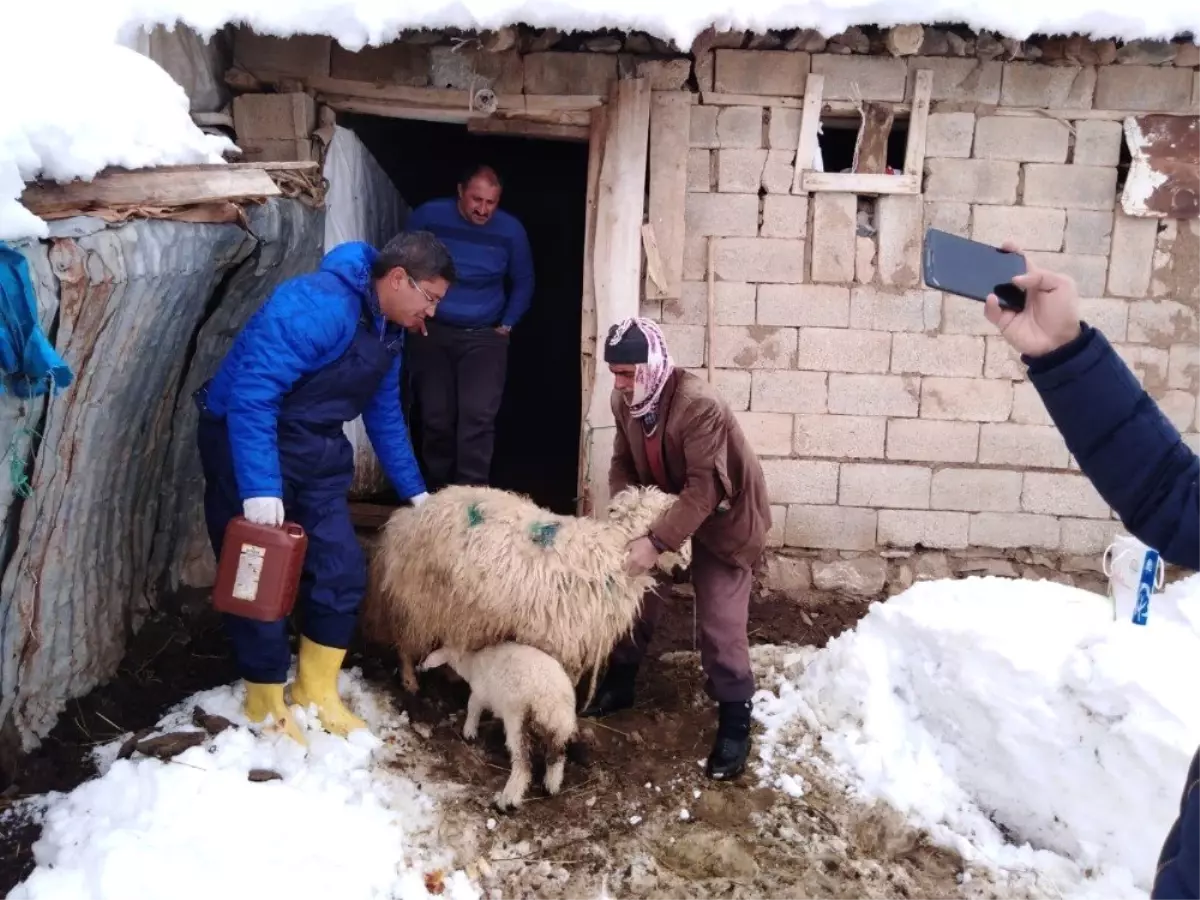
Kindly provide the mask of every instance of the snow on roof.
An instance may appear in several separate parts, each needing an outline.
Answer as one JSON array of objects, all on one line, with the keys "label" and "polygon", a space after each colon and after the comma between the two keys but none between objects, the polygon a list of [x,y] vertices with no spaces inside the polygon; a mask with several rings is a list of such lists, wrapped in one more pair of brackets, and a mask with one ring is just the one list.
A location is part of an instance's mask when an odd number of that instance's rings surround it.
[{"label": "snow on roof", "polygon": [[[10,4],[0,36],[0,84],[5,92],[4,113],[0,118],[0,240],[45,235],[46,225],[17,204],[23,183],[40,176],[63,180],[92,177],[107,165],[135,167],[220,161],[222,139],[204,135],[190,120],[185,93],[155,64],[119,44],[131,42],[139,29],[182,22],[206,37],[228,24],[250,25],[256,32],[281,36],[302,33],[330,35],[349,50],[386,43],[408,28],[492,29],[517,23],[569,31],[609,28],[644,31],[685,48],[706,28],[757,30],[805,27],[832,36],[853,25],[955,22],[1020,40],[1036,33],[1079,34],[1096,38],[1165,39],[1186,33],[1200,34],[1200,5],[1193,0],[1008,0],[991,4],[968,0],[751,0],[425,0],[76,0],[55,6],[52,23],[41,3]],[[53,46],[43,42],[47,28],[52,29]]]}]

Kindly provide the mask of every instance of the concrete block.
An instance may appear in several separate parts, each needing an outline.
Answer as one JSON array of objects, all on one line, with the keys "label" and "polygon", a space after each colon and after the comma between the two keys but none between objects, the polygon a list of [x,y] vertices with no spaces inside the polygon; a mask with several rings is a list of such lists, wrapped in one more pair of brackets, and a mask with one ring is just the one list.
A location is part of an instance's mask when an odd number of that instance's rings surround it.
[{"label": "concrete block", "polygon": [[998,334],[996,328],[987,321],[984,315],[984,305],[974,300],[947,293],[943,295],[941,331],[945,334],[973,335],[984,337]]},{"label": "concrete block", "polygon": [[918,195],[885,195],[878,199],[876,208],[877,240],[878,244],[877,265],[880,283],[887,286],[906,288],[917,287],[921,282],[924,223],[923,199]]},{"label": "concrete block", "polygon": [[797,239],[765,238],[722,238],[717,243],[714,264],[717,278],[722,280],[741,281],[751,281],[759,283],[800,283],[804,281],[804,241]]},{"label": "concrete block", "polygon": [[[375,83],[384,85],[423,86],[430,84],[431,66],[431,47],[397,41],[377,47],[366,46],[357,51],[350,51],[333,42],[330,54],[329,76],[336,79]],[[514,52],[517,64],[516,93],[522,91],[522,81],[520,75],[520,57]],[[451,84],[434,84],[443,87],[459,87]]]},{"label": "concrete block", "polygon": [[1067,515],[1085,518],[1109,519],[1111,510],[1085,476],[1059,473],[1025,472],[1021,499],[1023,512],[1053,515]]},{"label": "concrete block", "polygon": [[676,365],[683,368],[699,368],[706,365],[706,326],[685,324],[662,323],[661,330]]},{"label": "concrete block", "polygon": [[895,332],[923,332],[937,329],[940,324],[942,296],[940,292],[917,290],[893,293],[869,286],[854,287],[851,297],[850,310],[850,328]]},{"label": "concrete block", "polygon": [[796,108],[771,107],[768,112],[768,128],[767,145],[769,149],[790,151],[794,156],[798,145],[801,114],[801,110]]},{"label": "concrete block", "polygon": [[852,194],[822,192],[813,195],[813,236],[811,281],[816,282],[849,283],[855,280],[857,196]]},{"label": "concrete block", "polygon": [[767,194],[777,194],[786,195],[790,194],[794,171],[794,164],[795,151],[777,150],[768,150],[762,180],[762,190]]},{"label": "concrete block", "polygon": [[1125,530],[1119,521],[1110,520],[1061,518],[1060,523],[1061,530],[1060,549],[1065,554],[1100,557],[1118,534]]},{"label": "concrete block", "polygon": [[976,124],[976,115],[968,112],[951,112],[947,113],[931,113],[927,120],[926,156],[932,158],[966,158],[971,157]]},{"label": "concrete block", "polygon": [[737,412],[735,417],[744,435],[757,455],[761,457],[790,457],[792,449],[793,416],[779,413]]},{"label": "concrete block", "polygon": [[[729,405],[732,411],[746,411],[750,408],[751,375],[750,371],[730,369],[714,369],[714,379],[713,383],[719,394]],[[687,369],[702,379],[707,380],[707,370],[700,368]]]},{"label": "concrete block", "polygon": [[769,459],[761,462],[771,501],[775,503],[795,503],[836,504],[838,467],[837,462],[788,459]]},{"label": "concrete block", "polygon": [[831,413],[843,415],[873,417],[916,417],[919,412],[920,390],[920,379],[912,376],[841,373],[832,372],[829,376],[828,408]]},{"label": "concrete block", "polygon": [[981,159],[1014,160],[1023,162],[1066,163],[1069,149],[1070,128],[1067,124],[1054,119],[1029,117],[988,116],[977,119],[973,156]]},{"label": "concrete block", "polygon": [[1127,339],[1131,314],[1131,306],[1139,306],[1119,298],[1083,298],[1081,302],[1081,317],[1095,328],[1099,330],[1112,342],[1121,342]]},{"label": "concrete block", "polygon": [[969,203],[963,202],[948,202],[944,203],[924,202],[925,229],[933,228],[963,237],[969,237],[971,214],[971,207]]},{"label": "concrete block", "polygon": [[771,524],[767,537],[767,547],[772,548],[779,548],[783,546],[786,526],[787,505],[770,505]]},{"label": "concrete block", "polygon": [[876,243],[872,237],[857,236],[856,242],[855,279],[857,284],[871,284],[875,281],[876,267]]},{"label": "concrete block", "polygon": [[716,131],[718,146],[723,149],[762,149],[764,137],[764,111],[762,107],[754,106],[732,106],[718,108]]},{"label": "concrete block", "polygon": [[810,55],[802,52],[719,49],[715,51],[715,65],[714,88],[716,92],[781,96],[802,96],[810,66]]},{"label": "concrete block", "polygon": [[862,373],[887,373],[892,337],[889,333],[863,330],[832,328],[806,327],[800,329],[795,368],[818,371]]},{"label": "concrete block", "polygon": [[[1150,343],[1160,347],[1181,344],[1200,344],[1200,333],[1197,328],[1197,310],[1176,300],[1159,300],[1144,300],[1124,305],[1128,315],[1126,335],[1109,339],[1118,341],[1127,340],[1132,343]],[[1108,302],[1122,303],[1116,300]]]},{"label": "concrete block", "polygon": [[550,94],[569,95],[587,94],[606,95],[612,82],[618,79],[618,62],[616,54],[560,52],[548,51],[524,55],[524,93],[538,95]]},{"label": "concrete block", "polygon": [[888,422],[886,454],[889,460],[950,463],[976,462],[978,451],[980,425],[973,423],[925,420],[919,419],[893,419]]},{"label": "concrete block", "polygon": [[803,238],[807,236],[808,197],[803,195],[795,196],[784,194],[767,194],[763,199],[760,235],[764,237],[791,238]]},{"label": "concrete block", "polygon": [[979,422],[1003,422],[1008,420],[1012,410],[1013,396],[1012,383],[1008,381],[978,378],[950,378],[931,376],[922,379],[920,414],[922,418]]},{"label": "concrete block", "polygon": [[989,378],[1004,378],[1016,381],[1026,380],[1026,366],[1021,362],[1019,353],[1015,350],[992,328],[986,337],[986,354],[984,368],[984,377]]},{"label": "concrete block", "polygon": [[982,425],[980,434],[979,463],[986,465],[1066,469],[1068,464],[1068,450],[1060,433],[1052,426],[1016,424],[1012,423],[991,423]]},{"label": "concrete block", "polygon": [[943,468],[933,474],[931,488],[931,505],[932,509],[972,512],[1020,512],[1023,477],[1021,472],[992,469],[977,469]]},{"label": "concrete block", "polygon": [[723,193],[734,193],[753,194],[756,200],[762,184],[763,173],[768,151],[761,149],[723,149],[716,151],[717,159],[717,190]]},{"label": "concrete block", "polygon": [[1096,109],[1125,110],[1143,112],[1178,112],[1193,108],[1192,85],[1195,76],[1193,70],[1167,67],[1129,65],[1103,67],[1099,70],[1094,104]]},{"label": "concrete block", "polygon": [[1109,167],[1116,167],[1120,161],[1120,151],[1123,140],[1123,128],[1120,122],[1097,120],[1079,120],[1074,123],[1075,133],[1075,141],[1072,162],[1076,164]]},{"label": "concrete block", "polygon": [[906,99],[911,100],[917,71],[928,70],[933,72],[931,101],[956,101],[995,105],[999,104],[1003,67],[1001,62],[970,59],[935,57],[912,57],[909,64],[912,75],[909,79]]},{"label": "concrete block", "polygon": [[1001,246],[1005,240],[1011,240],[1023,250],[1062,251],[1067,217],[1065,210],[1037,207],[976,205],[972,210],[971,238],[995,246]]},{"label": "concrete block", "polygon": [[1104,296],[1109,263],[1107,257],[1080,254],[1050,253],[1039,251],[1026,251],[1026,258],[1037,265],[1072,277],[1081,296]]},{"label": "concrete block", "polygon": [[900,333],[894,335],[890,372],[897,374],[912,374],[969,377],[982,375],[985,349],[983,338],[966,335],[933,335]]},{"label": "concrete block", "polygon": [[1172,345],[1169,351],[1169,365],[1166,383],[1167,387],[1174,390],[1185,390],[1195,394],[1200,392],[1200,348],[1194,343]]},{"label": "concrete block", "polygon": [[691,60],[685,57],[668,59],[639,59],[635,64],[635,72],[638,77],[649,79],[651,90],[670,91],[684,90],[693,69]]},{"label": "concrete block", "polygon": [[430,59],[429,83],[435,87],[469,91],[489,87],[498,94],[519,94],[523,91],[524,75],[523,58],[517,50],[494,53],[477,48],[441,46],[429,47]]},{"label": "concrete block", "polygon": [[[718,325],[743,326],[755,324],[756,312],[756,286],[748,283],[719,281],[714,283],[715,316]],[[663,301],[662,321],[670,323],[701,325],[707,325],[707,283],[698,281],[683,281],[680,298],[668,298]]]},{"label": "concrete block", "polygon": [[712,151],[705,149],[690,149],[688,157],[687,180],[687,191],[692,192],[708,192],[713,190],[712,159]]},{"label": "concrete block", "polygon": [[316,109],[313,97],[303,92],[270,94],[240,94],[233,99],[234,126],[238,141],[256,142],[267,140],[288,140],[307,139],[316,128]]},{"label": "concrete block", "polygon": [[756,369],[752,374],[750,409],[756,412],[807,414],[825,412],[827,405],[826,373],[786,370]]},{"label": "concrete block", "polygon": [[1021,164],[1012,161],[963,159],[930,158],[926,160],[925,200],[934,202],[947,201],[966,203],[1009,205],[1016,204]]},{"label": "concrete block", "polygon": [[842,506],[857,506],[899,509],[928,509],[929,505],[932,470],[926,467],[901,465],[854,463],[842,463],[840,473],[838,503]]},{"label": "concrete block", "polygon": [[1005,549],[1014,548],[1030,548],[1054,550],[1060,546],[1060,528],[1058,520],[1052,516],[1017,513],[1002,513],[984,512],[971,515],[969,539],[970,545]]},{"label": "concrete block", "polygon": [[937,511],[912,511],[880,510],[878,514],[877,537],[880,545],[899,547],[921,547],[927,549],[964,549],[968,546],[969,526],[969,516],[964,513]]},{"label": "concrete block", "polygon": [[873,509],[847,508],[830,505],[812,505],[790,504],[788,508],[784,541],[786,546],[819,549],[864,550],[875,550],[877,514]]},{"label": "concrete block", "polygon": [[811,64],[812,73],[824,75],[823,98],[830,100],[855,100],[900,102],[904,100],[908,73],[906,60],[887,57],[855,55],[817,54],[812,57]]},{"label": "concrete block", "polygon": [[1107,167],[1076,165],[1057,165],[1033,163],[1024,166],[1024,186],[1022,198],[1023,205],[1073,209],[1112,210],[1116,202],[1116,187],[1117,171],[1115,167]]},{"label": "concrete block", "polygon": [[331,50],[333,42],[330,37],[315,35],[296,35],[286,38],[257,34],[247,27],[239,27],[234,30],[233,57],[234,64],[260,76],[289,76],[299,78],[330,75]]},{"label": "concrete block", "polygon": [[1168,390],[1160,395],[1157,399],[1158,406],[1166,417],[1180,433],[1186,433],[1192,429],[1196,419],[1198,398],[1195,393],[1185,390]]},{"label": "concrete block", "polygon": [[[1108,296],[1141,298],[1148,294],[1151,279],[1159,224],[1157,219],[1128,216],[1118,208],[1114,221],[1112,249],[1107,274]],[[1084,295],[1095,295],[1089,291]]]},{"label": "concrete block", "polygon": [[877,417],[838,415],[797,415],[795,423],[794,450],[796,455],[804,457],[824,457],[836,459],[876,459],[884,457],[887,419]]},{"label": "concrete block", "polygon": [[238,146],[244,151],[239,161],[250,162],[311,161],[315,159],[312,139],[306,139],[238,141]]},{"label": "concrete block", "polygon": [[781,328],[753,325],[749,326],[718,326],[715,341],[715,365],[724,368],[743,368],[790,369],[796,350],[797,330],[792,328]]},{"label": "concrete block", "polygon": [[850,323],[850,290],[845,287],[830,285],[789,284],[759,285],[757,319],[759,325],[846,328]]},{"label": "concrete block", "polygon": [[720,237],[754,237],[758,232],[759,206],[757,194],[689,193],[685,197],[685,233],[689,238],[713,236]]},{"label": "concrete block", "polygon": [[1067,221],[1064,238],[1064,250],[1068,253],[1106,256],[1110,253],[1114,214],[1111,210],[1099,211],[1072,209],[1067,211]]},{"label": "concrete block", "polygon": [[1005,64],[1001,90],[1000,104],[1004,106],[1052,109],[1090,109],[1095,92],[1097,76],[1095,67],[1056,66],[1027,62],[1010,62]]},{"label": "concrete block", "polygon": [[1130,369],[1140,384],[1153,396],[1169,387],[1169,373],[1170,351],[1146,345],[1124,343],[1114,345],[1114,349]]},{"label": "concrete block", "polygon": [[720,147],[717,131],[718,114],[721,108],[712,106],[693,105],[691,109],[689,132],[689,143],[692,148],[715,149]]}]

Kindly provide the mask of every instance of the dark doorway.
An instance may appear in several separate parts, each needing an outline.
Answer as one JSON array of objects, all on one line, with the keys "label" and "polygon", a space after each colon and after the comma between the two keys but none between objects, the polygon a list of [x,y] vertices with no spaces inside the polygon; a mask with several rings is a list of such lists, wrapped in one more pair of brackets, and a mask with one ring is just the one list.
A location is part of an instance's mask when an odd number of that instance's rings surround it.
[{"label": "dark doorway", "polygon": [[[587,144],[470,133],[462,125],[339,114],[338,124],[353,130],[380,163],[411,209],[430,199],[454,195],[460,170],[473,161],[490,164],[506,182],[500,206],[521,220],[528,235],[534,257],[536,286],[530,310],[512,332],[505,389],[499,414],[492,470],[492,486],[528,494],[536,503],[562,514],[575,513],[581,407],[580,343],[587,177]],[[420,411],[410,402],[409,426],[420,459]]]}]

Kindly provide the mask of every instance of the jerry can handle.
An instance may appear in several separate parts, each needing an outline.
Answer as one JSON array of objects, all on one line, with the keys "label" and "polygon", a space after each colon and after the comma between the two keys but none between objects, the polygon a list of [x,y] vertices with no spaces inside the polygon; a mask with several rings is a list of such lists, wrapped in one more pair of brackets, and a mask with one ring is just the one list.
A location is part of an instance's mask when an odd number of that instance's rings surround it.
[{"label": "jerry can handle", "polygon": [[305,531],[299,524],[292,522],[284,522],[284,530],[291,536],[297,538],[301,538],[305,536]]}]

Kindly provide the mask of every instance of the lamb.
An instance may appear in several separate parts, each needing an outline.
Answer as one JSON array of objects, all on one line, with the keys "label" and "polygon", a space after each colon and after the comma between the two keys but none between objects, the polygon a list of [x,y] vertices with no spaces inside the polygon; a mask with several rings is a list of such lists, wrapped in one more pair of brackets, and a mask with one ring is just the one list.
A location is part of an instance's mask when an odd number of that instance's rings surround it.
[{"label": "lamb", "polygon": [[[394,646],[400,658],[404,688],[414,694],[418,688],[413,662],[447,643],[469,652],[509,640],[537,648],[559,661],[574,684],[590,668],[591,680],[587,703],[594,692],[597,674],[614,645],[633,627],[645,592],[655,583],[653,573],[632,576],[624,570],[627,542],[646,533],[653,522],[676,498],[655,488],[630,487],[611,499],[606,520],[552,514],[520,495],[488,487],[451,486],[438,491],[419,507],[397,509],[383,528],[373,557],[360,620],[364,636],[371,642]],[[690,545],[685,542],[678,554],[663,554],[658,566],[666,571],[690,561]]]},{"label": "lamb", "polygon": [[523,800],[532,777],[526,727],[545,742],[546,753],[543,784],[549,796],[557,794],[563,782],[566,747],[577,731],[574,688],[562,666],[550,656],[535,648],[511,642],[503,642],[473,653],[446,646],[431,653],[420,666],[421,672],[448,663],[455,672],[469,683],[471,689],[463,731],[464,740],[472,741],[477,735],[482,712],[490,711],[503,722],[511,767],[509,779],[493,802],[497,809],[506,811],[517,808]]}]

